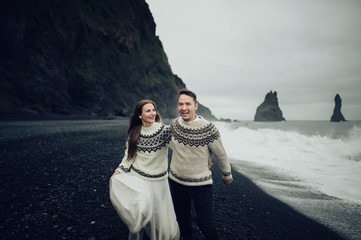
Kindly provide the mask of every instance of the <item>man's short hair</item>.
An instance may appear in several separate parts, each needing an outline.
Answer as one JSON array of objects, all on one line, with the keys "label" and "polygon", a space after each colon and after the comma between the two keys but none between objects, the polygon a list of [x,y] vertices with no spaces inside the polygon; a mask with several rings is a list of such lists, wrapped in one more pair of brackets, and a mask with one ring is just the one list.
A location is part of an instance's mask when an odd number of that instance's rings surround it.
[{"label": "man's short hair", "polygon": [[193,98],[193,99],[196,105],[197,103],[197,96],[193,91],[183,88],[185,89],[181,89],[179,92],[178,97],[179,100],[180,95],[187,95]]}]

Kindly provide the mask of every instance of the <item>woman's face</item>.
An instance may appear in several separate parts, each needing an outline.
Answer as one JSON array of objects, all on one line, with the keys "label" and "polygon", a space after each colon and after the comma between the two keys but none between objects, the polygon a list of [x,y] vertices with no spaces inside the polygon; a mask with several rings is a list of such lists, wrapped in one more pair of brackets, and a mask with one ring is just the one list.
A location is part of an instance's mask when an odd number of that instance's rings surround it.
[{"label": "woman's face", "polygon": [[145,127],[150,127],[155,122],[156,116],[157,115],[156,110],[153,104],[149,103],[144,105],[143,105],[142,109],[142,113],[139,117],[142,121],[142,125]]}]

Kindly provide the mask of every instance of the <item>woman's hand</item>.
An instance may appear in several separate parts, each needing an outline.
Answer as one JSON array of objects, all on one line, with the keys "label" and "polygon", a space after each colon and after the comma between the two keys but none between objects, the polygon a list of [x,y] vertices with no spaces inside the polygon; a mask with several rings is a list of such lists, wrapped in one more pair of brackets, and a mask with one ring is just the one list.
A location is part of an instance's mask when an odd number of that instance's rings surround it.
[{"label": "woman's hand", "polygon": [[116,171],[115,171],[112,176],[113,177],[118,174],[120,174],[120,172]]}]

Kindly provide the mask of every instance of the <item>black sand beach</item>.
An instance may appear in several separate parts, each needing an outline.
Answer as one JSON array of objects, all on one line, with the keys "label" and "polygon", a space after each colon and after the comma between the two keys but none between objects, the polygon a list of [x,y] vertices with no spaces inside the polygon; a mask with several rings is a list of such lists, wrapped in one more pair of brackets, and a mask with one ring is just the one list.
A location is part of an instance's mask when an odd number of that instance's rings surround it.
[{"label": "black sand beach", "polygon": [[[0,126],[0,179],[1,206],[0,223],[1,239],[127,239],[128,231],[113,208],[109,199],[108,186],[109,178],[121,160],[123,155],[128,119],[104,120],[75,119],[69,120],[59,119],[55,120],[31,119],[24,121],[13,121],[14,118],[3,116]],[[218,166],[213,165],[216,224],[220,239],[265,239],[304,240],[315,239],[334,240],[343,238],[331,230],[297,212],[287,205],[265,193],[247,178],[233,170],[234,183],[226,187],[222,186]],[[203,239],[196,229],[196,239]]]}]

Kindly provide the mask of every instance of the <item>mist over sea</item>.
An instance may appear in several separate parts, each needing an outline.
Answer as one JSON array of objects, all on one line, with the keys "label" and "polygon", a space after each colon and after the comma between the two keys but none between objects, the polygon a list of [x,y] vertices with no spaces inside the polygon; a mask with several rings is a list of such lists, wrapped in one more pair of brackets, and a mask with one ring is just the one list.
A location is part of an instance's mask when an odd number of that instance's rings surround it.
[{"label": "mist over sea", "polygon": [[361,130],[361,121],[353,121],[336,123],[327,121],[298,121],[276,122],[263,122],[243,121],[229,123],[219,122],[215,123],[221,133],[222,140],[232,164],[236,170],[249,177],[258,185],[271,195],[283,201],[307,215],[335,229],[350,239],[361,239]]}]

